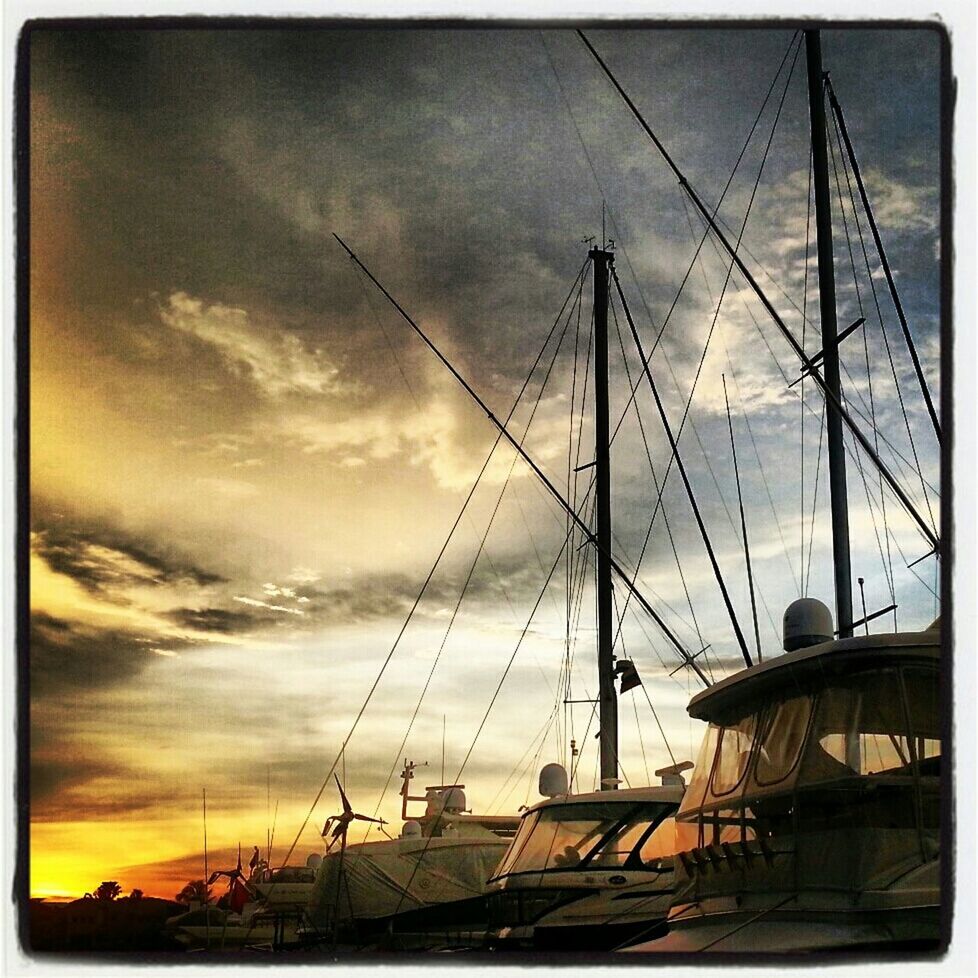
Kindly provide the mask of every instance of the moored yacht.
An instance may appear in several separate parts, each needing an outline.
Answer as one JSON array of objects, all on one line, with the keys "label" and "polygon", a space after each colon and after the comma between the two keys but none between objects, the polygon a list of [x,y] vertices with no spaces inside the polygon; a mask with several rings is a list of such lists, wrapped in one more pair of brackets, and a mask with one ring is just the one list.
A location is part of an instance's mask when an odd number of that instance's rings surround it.
[{"label": "moored yacht", "polygon": [[[692,766],[689,762],[655,772],[662,777],[663,785],[568,795],[564,775],[563,790],[525,810],[517,837],[489,882],[489,946],[495,949],[572,950],[610,950],[627,941],[661,934],[674,889],[673,862],[676,811],[683,796],[682,771]],[[552,783],[555,765],[541,773],[541,793],[547,793],[548,774]]]},{"label": "moored yacht", "polygon": [[[693,776],[677,815],[676,893],[665,938],[629,949],[650,951],[807,951],[831,948],[929,948],[940,941],[940,803],[941,721],[939,711],[940,622],[921,632],[867,635],[800,646],[790,633],[793,617],[807,618],[817,603],[808,598],[800,616],[787,613],[786,647],[793,650],[730,677],[692,698],[689,715],[709,723]],[[827,608],[818,605],[816,616],[831,622]]]}]

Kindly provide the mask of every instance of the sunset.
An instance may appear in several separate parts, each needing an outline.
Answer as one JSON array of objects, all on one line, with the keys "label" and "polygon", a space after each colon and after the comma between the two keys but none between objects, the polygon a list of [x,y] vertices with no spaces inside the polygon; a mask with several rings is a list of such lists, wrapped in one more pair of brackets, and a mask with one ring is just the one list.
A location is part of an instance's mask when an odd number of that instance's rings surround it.
[{"label": "sunset", "polygon": [[[823,30],[827,198],[831,202],[839,353],[822,349],[817,234],[818,157],[813,155],[805,31],[754,28],[573,30],[291,28],[284,22],[256,29],[34,26],[21,50],[28,59],[29,249],[29,892],[47,902],[79,899],[107,880],[173,902],[186,884],[260,853],[270,866],[319,866],[326,819],[351,809],[387,823],[343,822],[343,847],[400,835],[404,762],[418,765],[410,791],[464,784],[465,812],[516,819],[541,799],[537,774],[549,762],[568,769],[572,794],[660,785],[658,770],[697,761],[711,715],[686,712],[694,694],[784,653],[782,617],[796,599],[818,598],[835,618],[820,640],[926,631],[941,615],[941,352],[941,33],[930,28]],[[613,784],[599,720],[602,543],[591,531],[596,430],[592,328],[601,319],[592,264],[609,261],[610,551],[622,570],[611,585],[618,714]],[[849,620],[839,621],[836,482],[830,460],[848,462]],[[821,358],[841,365],[841,397],[823,396]],[[941,735],[914,731],[914,785],[923,778],[924,748]],[[836,446],[829,445],[836,403],[848,412]],[[634,664],[640,682],[626,684],[622,660]]]}]

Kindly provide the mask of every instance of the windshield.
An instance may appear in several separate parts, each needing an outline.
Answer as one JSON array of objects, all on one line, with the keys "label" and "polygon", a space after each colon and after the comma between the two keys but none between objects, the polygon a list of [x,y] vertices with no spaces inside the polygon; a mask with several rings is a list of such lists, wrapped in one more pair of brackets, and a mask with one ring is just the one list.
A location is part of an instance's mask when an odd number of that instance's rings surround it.
[{"label": "windshield", "polygon": [[526,872],[575,868],[586,864],[591,867],[613,868],[622,866],[636,848],[654,828],[675,809],[675,805],[665,802],[631,802],[596,802],[547,806],[526,819],[497,875]]}]

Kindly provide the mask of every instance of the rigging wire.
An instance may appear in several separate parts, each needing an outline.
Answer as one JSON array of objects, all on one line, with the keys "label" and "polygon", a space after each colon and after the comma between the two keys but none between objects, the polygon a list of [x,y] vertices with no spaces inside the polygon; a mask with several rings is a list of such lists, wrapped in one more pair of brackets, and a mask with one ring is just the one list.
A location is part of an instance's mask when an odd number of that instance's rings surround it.
[{"label": "rigging wire", "polygon": [[[635,565],[637,568],[641,566],[651,534],[656,512],[660,507],[664,487],[660,486],[655,469],[644,425],[637,401],[634,401],[634,408],[642,440],[657,496],[656,506]],[[700,647],[704,644],[702,634],[694,609],[665,506],[662,501],[661,510],[677,569]],[[630,387],[632,381],[620,325],[615,307],[611,304],[614,322],[627,380]],[[618,619],[617,631],[621,630],[625,608]]]},{"label": "rigging wire", "polygon": [[[520,456],[514,455],[505,480],[496,500],[484,532],[463,584],[437,653],[403,738],[394,755],[394,760],[374,811],[375,817],[382,804],[405,746],[446,645],[503,500]],[[552,373],[569,326],[573,307],[558,338],[553,353],[537,394],[530,414],[520,439],[521,446],[528,436]],[[580,302],[584,281],[582,275],[576,302]]]},{"label": "rigging wire", "polygon": [[[899,482],[876,453],[852,417],[829,388],[816,367],[808,357],[746,265],[713,218],[709,216],[713,233],[736,263],[754,293],[764,306],[770,317],[812,378],[837,410],[841,418],[879,469],[904,508],[916,524],[920,533],[934,549],[939,550],[940,540],[924,520]],[[583,32],[578,29],[577,33],[597,63],[655,146],[659,154],[687,190],[694,205],[705,215],[710,215],[709,210],[692,188],[664,146]]]},{"label": "rigging wire", "polygon": [[750,558],[749,544],[746,519],[743,503],[732,421],[725,379],[725,375],[721,375],[722,379],[733,463],[736,482],[738,499],[741,521],[749,591],[758,662],[763,661],[762,656],[753,576]]},{"label": "rigging wire", "polygon": [[[474,736],[452,783],[459,784],[466,767],[518,653],[529,630],[538,609],[563,556],[564,551],[572,535],[568,534],[561,545],[556,558],[538,595],[524,627],[499,681],[492,695]],[[429,848],[433,835],[428,835],[424,847],[418,855],[410,876],[401,893],[393,915],[398,913]]]},{"label": "rigging wire", "polygon": [[[932,525],[936,529],[936,524],[925,482],[903,395],[886,332],[875,283],[870,267],[867,249],[858,213],[845,155],[842,151],[842,138],[839,131],[838,120],[833,116],[836,138],[839,144],[846,180],[849,200],[867,272],[876,310],[885,344],[903,418],[921,487]],[[846,234],[850,252],[850,260],[853,266],[853,274],[855,279],[855,262],[849,238],[847,225]],[[837,170],[836,179],[840,202],[842,208],[842,193]],[[869,391],[871,409],[873,404],[873,393],[870,381]],[[830,140],[833,156],[833,165],[835,165],[835,149]],[[928,396],[928,407],[932,409]]]},{"label": "rigging wire", "polygon": [[[882,330],[883,319],[878,295],[870,267],[858,213],[853,195],[848,165],[840,143],[840,150],[853,216],[857,231],[878,319]],[[882,478],[878,476],[886,554],[886,561],[891,602],[894,606],[894,630],[897,631],[897,612],[891,547],[887,530],[888,522]],[[875,404],[869,360],[868,333],[868,325],[863,330],[863,343],[870,402],[871,415],[874,420],[874,439],[877,452],[879,452],[879,441],[878,430],[875,426],[875,416],[873,412]],[[833,114],[833,119],[837,141],[841,139],[837,120]],[[855,267],[853,273],[855,281]]]},{"label": "rigging wire", "polygon": [[941,428],[922,369],[889,265],[875,219],[863,183],[856,156],[850,140],[842,111],[830,79],[826,75],[826,86],[837,130],[843,140],[874,240],[882,269],[890,290],[892,300],[900,323],[916,374],[932,423],[937,441],[941,443]]},{"label": "rigging wire", "polygon": [[[450,543],[503,436],[503,430],[499,431],[487,456],[475,480],[410,609],[365,698],[305,817],[287,853],[282,865],[287,865],[342,756],[347,744],[355,731],[430,583]],[[560,321],[567,303],[573,294],[579,280],[585,271],[587,262],[581,268],[523,384],[506,419],[507,424],[512,417]]]},{"label": "rigging wire", "polygon": [[[435,356],[449,371],[457,382],[476,403],[511,446],[515,448],[525,462],[561,506],[565,508],[594,547],[601,547],[596,537],[564,498],[553,482],[533,459],[517,442],[504,423],[499,421],[480,396],[397,301],[384,287],[338,235],[333,236],[354,261],[361,266],[367,275]],[[608,553],[606,557],[615,575],[622,580],[674,646],[682,659],[698,676],[706,686],[708,681],[680,641],[643,595],[636,592],[626,572],[612,554]]]},{"label": "rigging wire", "polygon": [[[805,554],[805,384],[806,377],[802,375],[800,384],[799,403],[800,427],[800,503],[799,516],[800,538],[800,566],[802,570],[802,577],[799,590],[799,597],[806,597],[804,574]],[[801,347],[807,352],[806,338],[808,321],[807,314],[809,287],[811,234],[812,192],[814,161],[813,147],[809,146],[808,185],[806,201],[806,229],[804,278],[801,317]]]},{"label": "rigging wire", "polygon": [[822,404],[822,415],[819,427],[819,434],[818,451],[816,465],[815,481],[812,500],[811,523],[809,538],[809,547],[805,578],[806,578],[806,589],[805,596],[807,596],[810,585],[811,571],[811,562],[814,543],[816,510],[821,469],[822,452],[825,430],[825,400]]},{"label": "rigging wire", "polygon": [[[849,223],[841,186],[834,144],[831,140],[827,140],[830,153],[852,276],[853,286],[860,318],[866,319],[856,268],[856,264],[849,229]],[[892,568],[888,566],[874,511],[869,501],[869,489],[862,461],[856,450],[852,453],[857,460],[857,467],[863,486],[880,557],[884,577],[890,594],[891,602],[895,604],[895,592],[891,572]],[[873,432],[878,430],[875,412],[875,402],[869,357],[867,331],[868,327],[863,323],[862,334],[866,373]],[[849,201],[855,216],[855,203],[850,189]],[[885,499],[880,478],[880,489],[884,507]],[[933,525],[933,515],[930,511],[929,499],[927,505]],[[879,451],[878,438],[876,438],[876,450]],[[884,538],[886,525],[884,517]]]},{"label": "rigging wire", "polygon": [[[755,455],[764,486],[765,490],[782,546],[788,566],[796,587],[799,585],[798,578],[791,560],[789,551],[781,523],[773,498],[763,465],[754,439],[753,432],[745,409],[744,414]],[[714,474],[713,479],[721,499],[724,503],[724,507],[727,512],[728,520],[736,535],[737,530],[732,517],[723,498],[723,495],[715,475]],[[724,347],[726,358],[735,382],[738,388],[738,395],[741,399],[743,411],[743,397],[735,377],[733,366],[725,340]],[[690,228],[691,235],[695,240],[695,231],[693,230],[685,195],[681,193],[680,196],[683,201],[688,223]],[[708,294],[712,303],[712,292],[703,262],[700,259],[700,268],[706,284]],[[710,239],[718,256],[722,261],[722,256],[716,243]],[[701,444],[701,449],[704,453],[704,457],[709,458]],[[774,358],[773,351],[768,344],[768,350]],[[755,318],[754,325],[760,330]],[[750,311],[749,307],[743,299],[746,308]],[[713,473],[712,466],[710,466],[711,476]],[[766,339],[761,333],[762,337],[767,345]],[[775,356],[775,362],[777,365],[777,360]],[[787,379],[785,376],[785,381],[787,384]],[[709,460],[707,464],[709,467]]]},{"label": "rigging wire", "polygon": [[[774,363],[782,376],[790,395],[799,398],[807,411],[814,417],[818,417],[814,410],[801,398],[795,389],[791,386],[785,371],[752,310],[745,299],[741,296],[743,305]],[[922,478],[922,474],[917,466],[910,462],[888,438],[878,429],[873,433],[887,448],[890,455],[898,466],[902,466],[913,475]],[[868,412],[868,408],[859,389],[844,362],[840,361],[840,366],[856,395],[862,402]],[[908,490],[901,490],[903,497],[893,488],[893,484],[887,480],[888,487],[896,499],[906,510],[905,497],[914,497],[913,493]],[[849,400],[848,407],[851,413],[869,425],[871,420]],[[919,521],[915,520],[917,530],[929,545],[933,545],[930,537],[921,529],[922,525]],[[939,496],[937,489],[925,479],[925,483],[935,495]],[[719,246],[713,241],[714,249],[720,254]],[[741,280],[749,286],[749,281],[741,275]],[[878,465],[877,470],[882,478],[883,474]],[[699,214],[700,221],[704,220],[703,215]],[[908,515],[913,519],[913,514],[908,511]],[[792,300],[792,304],[798,310],[797,306]],[[777,523],[777,515],[775,511],[775,518]],[[762,271],[766,270],[759,265]],[[860,434],[859,438],[865,437]]]},{"label": "rigging wire", "polygon": [[[795,42],[801,47],[800,34],[795,31],[767,90],[716,205],[714,217],[718,214],[777,84]],[[542,30],[540,37],[564,104],[576,132],[596,186],[603,200],[607,198],[547,44]],[[696,246],[679,288],[659,329],[649,355],[650,361],[657,349],[699,256],[704,243],[709,236],[709,226]],[[634,285],[647,315],[651,328],[655,330],[654,319],[627,249],[623,243],[624,238],[612,211],[609,207],[608,214],[617,237],[618,246],[625,256]],[[690,418],[690,425],[717,490],[731,526],[735,529],[734,522],[695,424]],[[626,406],[610,440],[613,443],[623,420],[636,394],[641,381],[641,374],[631,390]],[[664,347],[663,352],[669,372],[678,393],[682,391]],[[685,415],[678,431],[681,436],[686,420]],[[685,198],[680,195],[685,208]]]},{"label": "rigging wire", "polygon": [[696,523],[699,529],[732,626],[746,664],[749,668],[753,664],[749,651],[704,524],[684,465],[678,451],[678,444],[674,437],[653,379],[648,361],[632,318],[617,274],[612,266],[612,275],[630,331],[651,390],[662,425],[670,444],[671,458],[674,458],[688,497]]}]

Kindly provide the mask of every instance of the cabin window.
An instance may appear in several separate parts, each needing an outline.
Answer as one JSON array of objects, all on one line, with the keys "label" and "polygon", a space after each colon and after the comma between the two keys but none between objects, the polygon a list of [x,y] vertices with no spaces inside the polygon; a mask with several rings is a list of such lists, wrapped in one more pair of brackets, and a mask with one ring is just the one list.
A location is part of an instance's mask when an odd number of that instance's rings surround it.
[{"label": "cabin window", "polygon": [[811,697],[801,696],[781,702],[769,712],[764,734],[759,747],[756,764],[755,777],[758,785],[771,785],[782,781],[792,770],[796,764],[804,742],[811,714]]},{"label": "cabin window", "polygon": [[696,760],[689,785],[685,791],[679,810],[680,815],[687,812],[699,809],[704,802],[709,789],[710,778],[720,733],[720,728],[711,723],[702,742],[699,754]]},{"label": "cabin window", "polygon": [[670,816],[662,820],[642,844],[639,850],[639,859],[644,865],[649,866],[665,858],[670,857],[678,851],[677,842],[677,824],[674,817]]},{"label": "cabin window", "polygon": [[706,800],[721,728],[711,723],[708,727],[693,769],[689,785],[685,790],[677,815],[674,852],[688,851],[702,844],[702,826],[696,818],[697,813]]},{"label": "cabin window", "polygon": [[807,783],[855,776],[910,775],[911,755],[900,688],[895,671],[867,673],[826,689],[820,696],[814,730],[805,758],[803,777]]},{"label": "cabin window", "polygon": [[756,726],[756,716],[750,715],[737,723],[723,728],[721,735],[712,781],[713,792],[718,795],[723,795],[732,791],[741,781],[747,769]]},{"label": "cabin window", "polygon": [[521,854],[531,836],[539,816],[539,812],[534,812],[527,815],[522,819],[517,833],[505,855],[493,876],[502,876],[509,872],[512,865]]}]

